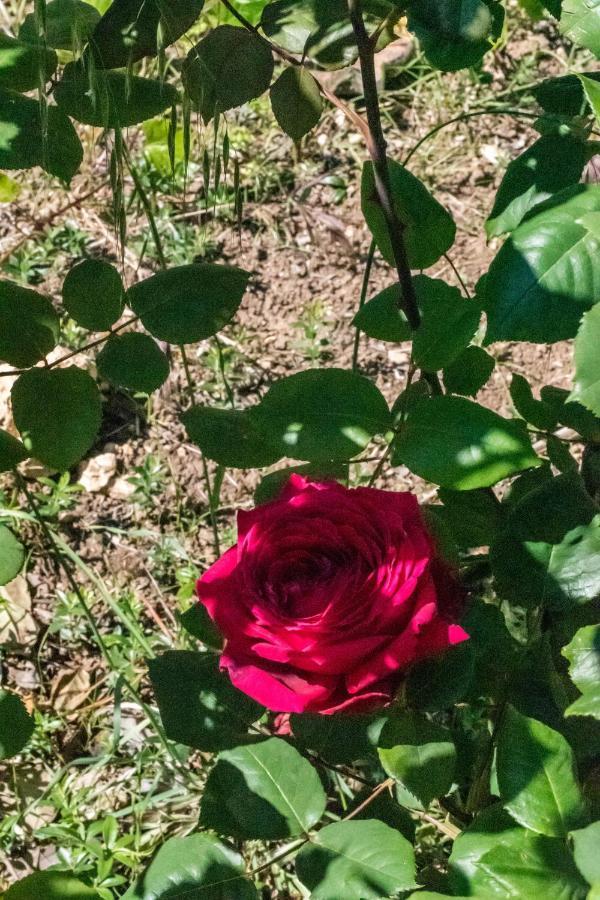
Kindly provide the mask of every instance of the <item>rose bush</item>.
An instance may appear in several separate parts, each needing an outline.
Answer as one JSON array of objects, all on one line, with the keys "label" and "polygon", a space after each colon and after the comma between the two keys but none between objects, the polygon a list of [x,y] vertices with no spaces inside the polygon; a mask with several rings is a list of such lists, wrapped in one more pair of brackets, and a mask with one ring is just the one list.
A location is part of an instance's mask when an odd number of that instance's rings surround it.
[{"label": "rose bush", "polygon": [[403,673],[412,664],[466,639],[468,634],[455,622],[461,607],[461,592],[448,565],[441,560],[413,495],[366,488],[348,489],[335,482],[314,482],[293,474],[276,500],[238,514],[238,541],[198,580],[197,595],[227,641],[220,662],[238,688],[272,710],[282,712],[357,712],[388,704],[393,699]]}]

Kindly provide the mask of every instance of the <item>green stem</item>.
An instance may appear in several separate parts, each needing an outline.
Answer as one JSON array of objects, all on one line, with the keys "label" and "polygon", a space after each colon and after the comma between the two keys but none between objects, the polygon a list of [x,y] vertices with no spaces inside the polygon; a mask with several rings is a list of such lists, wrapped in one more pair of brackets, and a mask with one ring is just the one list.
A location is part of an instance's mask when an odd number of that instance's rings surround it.
[{"label": "green stem", "polygon": [[123,143],[123,155],[145,212],[155,245],[160,264],[163,269],[167,268],[167,261],[151,202],[143,186],[141,179],[137,170],[131,159],[130,154]]},{"label": "green stem", "polygon": [[[364,272],[359,303],[359,312],[363,307],[367,298],[369,282],[375,255],[376,247],[375,239],[371,239]],[[356,372],[358,367],[358,356],[361,331],[356,327],[354,342],[352,360],[352,370]]]}]

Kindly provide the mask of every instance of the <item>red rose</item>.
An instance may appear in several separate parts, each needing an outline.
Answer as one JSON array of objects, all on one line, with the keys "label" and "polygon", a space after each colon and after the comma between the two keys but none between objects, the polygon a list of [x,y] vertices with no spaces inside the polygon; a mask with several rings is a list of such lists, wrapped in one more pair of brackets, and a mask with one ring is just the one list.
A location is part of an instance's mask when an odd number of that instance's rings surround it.
[{"label": "red rose", "polygon": [[274,711],[334,713],[340,711],[362,712],[391,702],[405,670],[416,661],[429,657],[468,637],[462,628],[450,621],[460,608],[458,588],[447,566],[438,559],[414,495],[366,488],[347,489],[335,482],[316,483],[294,474],[276,500],[238,515],[238,541],[198,580],[197,595],[227,640],[220,663],[239,689]]}]

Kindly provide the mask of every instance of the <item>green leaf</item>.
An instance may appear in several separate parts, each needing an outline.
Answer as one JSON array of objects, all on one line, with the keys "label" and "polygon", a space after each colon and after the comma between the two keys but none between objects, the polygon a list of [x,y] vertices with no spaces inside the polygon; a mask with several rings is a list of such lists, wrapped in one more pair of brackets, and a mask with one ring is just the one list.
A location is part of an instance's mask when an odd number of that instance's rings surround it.
[{"label": "green leaf", "polygon": [[183,35],[194,23],[203,9],[204,0],[125,0],[114,0],[96,26],[91,37],[89,50],[97,66],[111,69],[124,67],[146,56],[155,56],[159,51],[159,30],[162,45],[167,46]]},{"label": "green leaf", "polygon": [[315,461],[351,458],[364,449],[374,435],[386,431],[392,424],[386,401],[370,379],[342,369],[331,368],[306,371],[284,378],[273,384],[258,406],[252,409],[253,419],[279,454],[302,460]]},{"label": "green leaf", "polygon": [[377,340],[389,341],[395,343],[410,340],[412,333],[404,312],[399,308],[402,294],[400,285],[396,283],[382,290],[359,309],[352,322],[355,327],[369,336]]},{"label": "green leaf", "polygon": [[182,79],[187,92],[207,124],[217,112],[223,112],[240,106],[258,97],[268,89],[273,75],[274,63],[269,44],[258,35],[244,28],[230,25],[221,25],[211,31],[189,51],[182,69]]},{"label": "green leaf", "polygon": [[408,28],[415,33],[430,64],[443,71],[453,71],[476,65],[501,35],[505,15],[500,4],[491,0],[412,0],[408,5]]},{"label": "green leaf", "polygon": [[549,435],[546,439],[546,450],[548,458],[554,467],[561,473],[579,472],[579,465],[577,461],[571,454],[567,443],[554,435]]},{"label": "green leaf", "polygon": [[278,738],[271,738],[259,743],[228,750],[219,754],[216,765],[209,775],[201,803],[200,824],[221,833],[242,839],[276,840],[306,833],[320,820],[326,805],[326,797],[316,770],[289,744]]},{"label": "green leaf", "polygon": [[290,466],[270,472],[262,478],[254,493],[255,504],[259,505],[274,499],[278,496],[282,488],[287,482],[290,476],[295,473],[303,475],[317,481],[335,480],[342,481],[348,481],[348,464],[334,461],[330,462],[326,461],[321,463]]},{"label": "green leaf", "polygon": [[245,877],[244,861],[238,853],[223,844],[214,835],[197,833],[182,837],[171,838],[161,845],[149,866],[124,896],[122,900],[165,900],[179,898],[187,900],[252,900],[258,896],[254,887]]},{"label": "green leaf", "polygon": [[65,872],[52,870],[35,872],[10,887],[4,896],[4,900],[102,900],[101,895],[72,874]]},{"label": "green leaf", "polygon": [[447,794],[453,782],[456,764],[456,749],[450,732],[445,728],[430,721],[417,712],[404,712],[388,719],[379,737],[378,751],[381,762],[387,774],[396,779],[410,796],[400,803],[420,809],[427,808],[433,799]]},{"label": "green leaf", "polygon": [[597,564],[597,555],[600,550],[600,514],[577,475],[567,474],[549,480],[527,494],[512,507],[506,519],[503,531],[498,535],[491,548],[490,559],[498,590],[501,595],[523,606],[532,606],[543,603],[553,609],[567,611],[575,605],[592,601],[600,592],[600,571]]},{"label": "green leaf", "polygon": [[45,357],[54,347],[58,338],[59,328],[59,320],[50,298],[10,281],[0,280],[0,359],[16,367],[25,367],[33,365]]},{"label": "green leaf", "polygon": [[78,122],[104,128],[124,128],[144,121],[157,115],[177,102],[177,91],[167,82],[117,72],[100,70],[88,71],[82,62],[67,64],[53,93],[59,108]]},{"label": "green leaf", "polygon": [[570,832],[570,838],[573,844],[574,859],[578,869],[587,881],[591,884],[600,883],[600,856],[598,852],[600,845],[600,821],[595,821],[588,827]]},{"label": "green leaf", "polygon": [[552,837],[565,837],[568,832],[582,823],[586,815],[584,799],[576,778],[573,753],[569,744],[561,734],[535,719],[526,717],[509,705],[503,719],[497,746],[497,776],[500,795],[506,809],[517,822],[535,832]]},{"label": "green leaf", "polygon": [[22,92],[33,90],[50,79],[57,66],[57,57],[54,51],[26,43],[11,37],[4,33],[0,33],[0,88]]},{"label": "green leaf", "polygon": [[31,455],[51,468],[66,470],[78,462],[91,447],[99,431],[101,420],[101,398],[96,384],[89,374],[76,367],[60,369],[31,369],[20,376],[13,386],[11,394],[14,420]]},{"label": "green leaf", "polygon": [[600,345],[600,305],[596,305],[584,315],[582,322],[575,341],[575,380],[573,390],[569,396],[569,401],[579,401],[596,415],[600,417],[600,355],[597,350]]},{"label": "green leaf", "polygon": [[600,625],[591,625],[579,629],[569,644],[563,648],[562,653],[570,662],[569,673],[572,680],[584,696],[577,700],[566,710],[565,715],[590,715],[600,719]]},{"label": "green leaf", "polygon": [[177,742],[200,750],[213,752],[231,747],[248,740],[248,727],[261,716],[263,708],[233,686],[226,675],[219,671],[218,662],[212,654],[189,651],[169,651],[156,658],[148,661],[149,673],[164,727],[168,737]]},{"label": "green leaf", "polygon": [[478,346],[469,346],[451,363],[443,369],[443,379],[446,390],[451,393],[475,396],[478,392],[488,381],[494,370],[496,362],[494,358],[482,348]]},{"label": "green leaf", "polygon": [[195,602],[192,606],[179,616],[180,623],[188,633],[212,649],[221,650],[223,646],[223,637],[213,622],[202,603]]},{"label": "green leaf", "polygon": [[405,697],[409,706],[425,712],[434,712],[448,709],[465,697],[473,676],[474,662],[474,655],[471,641],[467,641],[451,647],[439,656],[416,663],[409,671],[405,684]]},{"label": "green leaf", "polygon": [[0,90],[0,169],[26,169],[38,166],[69,184],[73,176],[78,170],[83,158],[83,152],[81,143],[71,122],[62,110],[50,105],[47,110],[47,127],[44,140],[42,125],[42,114],[39,102],[30,98]]},{"label": "green leaf", "polygon": [[[265,5],[260,23],[263,31],[274,43],[290,52],[301,56],[305,54],[314,59],[322,66],[328,68],[341,68],[354,62],[358,56],[356,43],[345,0],[276,0]],[[378,42],[378,49],[394,39],[393,26],[399,13],[394,17],[397,5],[393,0],[366,0],[362,4],[365,23],[369,35],[389,16],[389,27],[384,27]]]},{"label": "green leaf", "polygon": [[355,762],[373,756],[381,730],[386,720],[385,716],[376,714],[364,715],[327,716],[316,714],[294,714],[289,718],[293,735],[302,746],[315,752],[332,764]]},{"label": "green leaf", "polygon": [[534,452],[525,428],[522,423],[503,418],[494,412],[462,397],[445,396],[432,398],[418,404],[410,411],[406,423],[397,440],[392,461],[394,465],[404,464],[414,473],[434,483],[456,490],[468,490],[490,486],[510,475],[527,468],[540,465],[541,461]]},{"label": "green leaf", "polygon": [[22,701],[18,695],[12,692],[0,689],[0,760],[17,755],[27,744],[34,730],[34,721],[27,711]]},{"label": "green leaf", "polygon": [[312,900],[369,900],[388,896],[415,888],[415,864],[413,847],[399,832],[376,820],[336,822],[320,830],[296,857],[296,873],[303,885],[310,890]]},{"label": "green leaf", "polygon": [[[455,238],[456,226],[449,212],[432,196],[423,183],[400,164],[390,160],[389,169],[393,201],[399,220],[404,226],[404,239],[411,268],[422,269],[432,266],[452,245]],[[385,261],[393,266],[394,257],[388,229],[377,195],[372,162],[366,162],[363,167],[361,190],[362,211],[367,224]]]},{"label": "green leaf", "polygon": [[[548,113],[561,116],[573,117],[585,114],[587,105],[582,83],[577,75],[570,74],[564,76],[554,77],[546,79],[533,88],[532,92],[539,105]],[[600,72],[585,73],[587,78],[594,81],[600,80]]]},{"label": "green leaf", "polygon": [[0,173],[0,203],[10,203],[20,195],[23,186],[20,183],[3,173]]},{"label": "green leaf", "polygon": [[[477,897],[521,900],[543,896],[549,900],[582,900],[586,895],[585,886],[575,868],[572,857],[561,840],[544,836],[519,826],[498,803],[480,812],[469,827],[454,841],[449,861],[449,877],[453,892]],[[487,855],[496,850],[506,851],[494,859]],[[512,863],[507,872],[504,861]]]},{"label": "green leaf", "polygon": [[217,264],[202,263],[186,265],[165,270],[133,286],[127,291],[126,300],[148,331],[157,339],[180,345],[197,342],[213,336],[231,320],[241,303],[249,277],[248,273],[236,267]]},{"label": "green leaf", "polygon": [[23,566],[25,558],[25,550],[20,541],[16,538],[11,530],[6,525],[0,525],[0,585],[5,585],[18,575]]},{"label": "green leaf", "polygon": [[465,300],[458,289],[447,284],[441,280],[422,275],[415,277],[413,281],[422,317],[421,323],[414,335],[413,346],[414,361],[418,367],[425,371],[434,372],[453,362],[467,346],[477,329],[481,315],[481,308],[475,301]]},{"label": "green leaf", "polygon": [[553,431],[557,424],[556,408],[554,404],[550,404],[542,400],[535,399],[530,385],[526,378],[514,372],[510,387],[510,395],[516,410],[524,420],[543,431]]},{"label": "green leaf", "polygon": [[267,440],[261,428],[256,425],[251,410],[220,409],[198,406],[194,406],[181,416],[189,438],[200,447],[204,455],[224,466],[238,468],[258,468],[270,465],[278,460],[281,455]]},{"label": "green leaf", "polygon": [[76,265],[67,273],[62,290],[63,303],[70,316],[81,326],[94,331],[106,331],[118,320],[122,313],[124,302],[124,293],[121,277],[116,268],[106,261],[97,259],[86,259]]},{"label": "green leaf", "polygon": [[570,134],[552,134],[542,136],[522,154],[510,163],[497,193],[493,209],[486,223],[486,233],[489,238],[513,231],[533,207],[559,191],[579,182],[586,160],[586,148],[584,143]]},{"label": "green leaf", "polygon": [[4,472],[13,469],[22,461],[28,457],[28,453],[22,443],[11,434],[0,428],[0,472]]},{"label": "green leaf", "polygon": [[596,57],[600,57],[600,0],[562,0],[562,12],[560,22],[560,29],[563,35],[574,43],[582,46],[592,51]]},{"label": "green leaf", "polygon": [[111,336],[97,357],[97,362],[99,374],[116,385],[132,390],[149,394],[158,389],[167,379],[170,369],[168,359],[153,339],[147,334],[136,332],[129,332],[125,334]]},{"label": "green leaf", "polygon": [[560,192],[536,208],[508,239],[492,263],[485,284],[485,303],[488,319],[487,343],[502,340],[522,340],[537,343],[553,342],[575,337],[582,314],[595,303],[600,295],[600,274],[595,263],[600,235],[600,185],[579,185]]},{"label": "green leaf", "polygon": [[600,419],[578,402],[569,402],[569,394],[567,390],[547,385],[541,388],[541,399],[552,407],[559,423],[578,432],[587,442],[600,443]]},{"label": "green leaf", "polygon": [[473,547],[489,546],[493,540],[502,523],[503,513],[500,505],[491,492],[483,490],[463,491],[457,491],[440,488],[437,495],[444,505],[442,509],[443,518],[450,527],[458,543],[464,547]]},{"label": "green leaf", "polygon": [[511,636],[506,625],[505,617],[497,606],[481,601],[472,602],[461,623],[470,637],[468,643],[460,646],[469,646],[474,653],[473,676],[466,697],[472,699],[484,697],[498,698],[503,701],[506,695],[507,680],[520,664],[525,649]]},{"label": "green leaf", "polygon": [[[100,14],[92,4],[81,0],[51,0],[45,6],[45,32],[44,36],[47,46],[57,49],[70,50],[76,52],[83,47],[88,40],[100,18]],[[19,39],[31,43],[36,43],[40,40],[34,13],[29,13],[25,18],[19,30]]]},{"label": "green leaf", "polygon": [[323,107],[319,86],[309,71],[303,66],[290,66],[284,70],[271,87],[270,92],[271,106],[276,119],[281,128],[296,142],[306,135],[319,122]]}]

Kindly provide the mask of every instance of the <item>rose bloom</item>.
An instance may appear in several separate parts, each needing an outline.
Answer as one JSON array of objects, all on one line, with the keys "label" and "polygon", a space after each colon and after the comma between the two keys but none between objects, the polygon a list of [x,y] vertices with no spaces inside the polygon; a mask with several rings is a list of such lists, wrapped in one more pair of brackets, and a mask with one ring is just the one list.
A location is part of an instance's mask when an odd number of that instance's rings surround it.
[{"label": "rose bloom", "polygon": [[414,495],[366,488],[348,489],[335,482],[313,482],[294,474],[276,499],[250,511],[238,512],[238,541],[197,582],[197,594],[226,640],[220,663],[236,687],[274,712],[360,713],[391,703],[405,671],[415,662],[436,654],[469,637],[454,621],[462,606],[462,594],[449,567],[440,560]]}]

